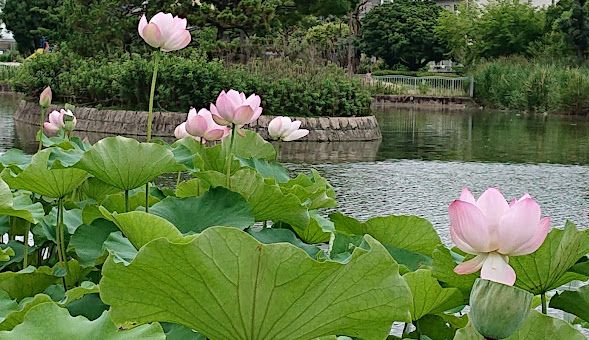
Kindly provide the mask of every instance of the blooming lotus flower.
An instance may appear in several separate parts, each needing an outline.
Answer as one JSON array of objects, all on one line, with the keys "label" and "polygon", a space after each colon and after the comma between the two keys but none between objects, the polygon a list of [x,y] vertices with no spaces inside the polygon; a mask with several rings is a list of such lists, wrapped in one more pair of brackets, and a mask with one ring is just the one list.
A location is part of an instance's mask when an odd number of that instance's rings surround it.
[{"label": "blooming lotus flower", "polygon": [[42,92],[40,96],[39,103],[40,106],[45,108],[49,106],[51,104],[52,98],[52,91],[50,87],[48,85]]},{"label": "blooming lotus flower", "polygon": [[288,117],[279,116],[275,118],[269,123],[268,128],[269,135],[274,139],[286,141],[291,141],[299,139],[309,134],[309,130],[305,129],[299,129],[301,122],[297,120],[293,121]]},{"label": "blooming lotus flower", "polygon": [[48,118],[49,122],[44,122],[44,129],[46,134],[51,136],[56,135],[59,130],[63,128],[68,131],[72,131],[75,127],[77,121],[71,110],[66,110],[62,109],[59,111],[54,111],[50,113]]},{"label": "blooming lotus flower", "polygon": [[497,189],[489,188],[476,200],[470,191],[466,187],[462,192],[460,198],[449,205],[449,214],[451,223],[450,230],[451,238],[458,248],[477,257],[457,265],[454,271],[459,274],[468,274],[481,270],[481,278],[509,285],[514,285],[516,279],[516,275],[512,267],[508,264],[508,256],[517,256],[530,254],[538,249],[544,241],[550,228],[550,217],[541,218],[541,211],[538,203],[527,194],[518,200],[514,200],[508,204],[504,197]]},{"label": "blooming lotus flower", "polygon": [[186,137],[192,137],[186,130],[186,122],[183,122],[175,128],[174,134],[177,139],[182,139]]},{"label": "blooming lotus flower", "polygon": [[149,24],[144,14],[139,22],[138,29],[139,35],[151,46],[155,48],[160,48],[162,51],[167,52],[183,49],[191,42],[191,33],[186,29],[187,23],[186,19],[182,19],[169,13],[165,13],[159,12],[150,19]]},{"label": "blooming lotus flower", "polygon": [[251,123],[258,119],[262,112],[262,108],[260,107],[261,101],[260,97],[254,94],[246,98],[246,95],[235,90],[229,90],[228,92],[222,91],[218,97],[215,104],[211,104],[210,110],[216,123],[227,126],[232,125],[240,126]]},{"label": "blooming lotus flower", "polygon": [[213,120],[212,113],[208,110],[202,109],[197,113],[193,107],[189,112],[185,127],[188,134],[196,137],[200,137],[206,140],[212,141],[221,139],[228,135],[229,131],[229,128],[219,125]]}]

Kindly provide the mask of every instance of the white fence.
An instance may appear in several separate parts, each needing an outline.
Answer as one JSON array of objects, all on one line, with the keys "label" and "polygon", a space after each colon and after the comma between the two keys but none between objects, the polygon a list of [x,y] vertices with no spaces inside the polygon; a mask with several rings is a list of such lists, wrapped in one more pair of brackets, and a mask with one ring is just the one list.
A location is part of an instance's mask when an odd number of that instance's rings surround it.
[{"label": "white fence", "polygon": [[384,76],[373,76],[372,79],[386,84],[392,86],[398,87],[400,93],[405,92],[413,94],[423,94],[447,97],[455,97],[460,96],[467,97],[473,97],[474,93],[474,81],[472,77],[446,77],[436,76],[416,77],[397,75],[388,75]]}]

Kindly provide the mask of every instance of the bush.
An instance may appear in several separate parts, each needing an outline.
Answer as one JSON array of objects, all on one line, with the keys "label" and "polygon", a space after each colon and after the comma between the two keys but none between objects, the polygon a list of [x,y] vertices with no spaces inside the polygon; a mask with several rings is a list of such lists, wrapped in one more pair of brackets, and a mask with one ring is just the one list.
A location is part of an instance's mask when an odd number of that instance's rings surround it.
[{"label": "bush", "polygon": [[[208,61],[203,56],[194,54],[188,57],[164,55],[160,64],[155,103],[162,110],[185,112],[191,107],[208,107],[209,103],[214,101],[221,90],[232,88],[248,93],[256,93],[262,97],[265,115],[318,116],[349,116],[369,114],[371,99],[369,92],[364,89],[360,81],[347,76],[343,70],[335,66],[313,67],[280,60],[258,61],[245,65],[228,65],[218,61]],[[115,61],[100,58],[85,59],[71,53],[57,52],[40,56],[23,64],[13,82],[15,90],[34,96],[38,95],[46,85],[51,85],[58,100],[84,105],[116,107],[135,110],[147,110],[152,67],[151,62],[138,56],[127,56]]]},{"label": "bush", "polygon": [[551,112],[573,114],[589,114],[589,67],[571,67],[554,63],[550,63],[539,61],[528,61],[522,58],[503,58],[495,61],[487,62],[480,65],[474,70],[475,84],[475,98],[486,105],[498,108],[538,112]]},{"label": "bush", "polygon": [[377,70],[371,73],[374,76],[397,75],[419,77],[433,76],[444,77],[462,77],[462,75],[456,73],[436,72],[427,72],[413,71],[391,70]]}]

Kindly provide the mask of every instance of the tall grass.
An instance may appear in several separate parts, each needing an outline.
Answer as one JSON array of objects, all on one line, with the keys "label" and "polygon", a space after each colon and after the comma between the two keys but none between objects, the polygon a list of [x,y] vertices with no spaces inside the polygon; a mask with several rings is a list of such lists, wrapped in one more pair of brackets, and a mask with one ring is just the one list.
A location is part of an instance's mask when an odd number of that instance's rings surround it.
[{"label": "tall grass", "polygon": [[12,79],[15,75],[17,71],[17,67],[9,66],[0,64],[0,82],[5,83]]},{"label": "tall grass", "polygon": [[474,70],[475,84],[475,96],[477,100],[485,105],[497,108],[533,112],[543,112],[567,114],[589,114],[589,67],[573,67],[553,62],[529,61],[519,58],[503,58],[481,64]]}]

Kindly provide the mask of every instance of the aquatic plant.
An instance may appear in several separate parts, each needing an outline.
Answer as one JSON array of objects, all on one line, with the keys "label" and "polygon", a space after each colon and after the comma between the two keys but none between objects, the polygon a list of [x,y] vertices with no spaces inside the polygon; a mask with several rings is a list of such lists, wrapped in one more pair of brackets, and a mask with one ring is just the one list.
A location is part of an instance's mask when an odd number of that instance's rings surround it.
[{"label": "aquatic plant", "polygon": [[[568,223],[565,228],[548,230],[548,219],[540,220],[540,207],[528,195],[509,204],[498,191],[489,188],[478,200],[467,190],[450,207],[451,231],[458,248],[446,247],[429,221],[416,216],[380,216],[361,221],[337,212],[337,195],[327,180],[315,171],[293,175],[278,162],[275,147],[246,126],[261,113],[262,99],[230,90],[221,95],[209,113],[232,131],[213,143],[204,143],[188,133],[205,136],[211,125],[205,112],[198,119],[196,111],[174,134],[180,139],[171,144],[162,141],[144,142],[120,136],[108,137],[91,144],[72,134],[40,135],[44,149],[31,156],[13,148],[0,156],[0,227],[5,243],[0,245],[0,339],[68,338],[108,339],[112,338],[263,339],[332,339],[339,335],[363,339],[387,339],[394,322],[404,322],[402,338],[461,339],[506,338],[511,339],[585,339],[571,323],[587,325],[589,302],[587,286],[554,295],[549,305],[578,316],[570,322],[546,315],[546,295],[573,280],[589,281],[589,232]],[[285,142],[301,125],[283,117],[271,126],[272,134]],[[154,184],[160,176],[179,174],[175,187]],[[533,295],[540,295],[544,314],[532,311]],[[481,279],[474,272],[480,261],[484,277],[513,285]],[[502,273],[485,275],[499,262]],[[503,255],[511,256],[508,268]]]}]

